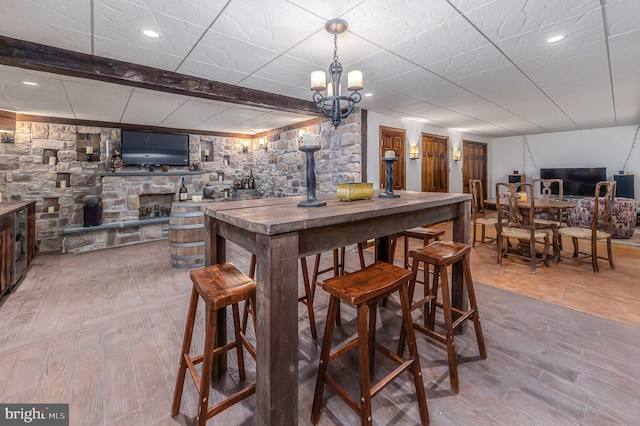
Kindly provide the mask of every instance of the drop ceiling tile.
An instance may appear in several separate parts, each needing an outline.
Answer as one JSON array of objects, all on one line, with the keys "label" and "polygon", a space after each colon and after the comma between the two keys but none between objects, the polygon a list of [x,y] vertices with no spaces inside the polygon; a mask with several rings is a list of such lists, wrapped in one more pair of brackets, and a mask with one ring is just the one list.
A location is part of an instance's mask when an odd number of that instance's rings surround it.
[{"label": "drop ceiling tile", "polygon": [[297,0],[290,0],[290,2],[317,15],[322,17],[326,21],[340,17],[346,12],[362,2],[362,0],[327,0],[319,1]]},{"label": "drop ceiling tile", "polygon": [[[120,1],[112,1],[108,3],[97,3],[94,8],[95,23],[94,28],[96,39],[109,40],[126,47],[117,52],[108,49],[106,55],[103,50],[106,43],[95,44],[95,55],[113,57],[135,63],[139,63],[137,56],[140,51],[149,51],[161,55],[165,55],[182,58],[189,52],[206,30],[206,27],[201,26],[177,19],[128,2]],[[160,32],[160,37],[152,38],[144,36],[140,31],[147,28]],[[164,67],[155,65],[160,68]]]},{"label": "drop ceiling tile", "polygon": [[365,88],[365,92],[371,93],[372,97],[363,97],[361,102],[357,105],[363,108],[374,111],[381,109],[393,109],[402,106],[410,105],[416,103],[418,100],[389,89],[384,86],[369,85]]},{"label": "drop ceiling tile", "polygon": [[479,100],[478,96],[451,83],[447,82],[442,82],[444,83],[427,88],[424,98],[420,97],[420,99],[428,102],[432,104],[444,107],[461,104],[469,102],[473,102]]},{"label": "drop ceiling tile", "polygon": [[500,91],[501,87],[505,86],[504,92],[509,92],[513,90],[532,88],[534,86],[519,69],[513,65],[510,64],[467,76],[459,77],[451,80],[469,91],[475,91],[486,88],[494,89]]},{"label": "drop ceiling tile", "polygon": [[283,54],[251,75],[254,77],[270,80],[305,89],[310,91],[310,73],[317,68],[312,64],[307,63]]},{"label": "drop ceiling tile", "polygon": [[617,124],[619,125],[640,123],[640,80],[638,77],[638,70],[640,70],[640,30],[626,33],[609,39],[611,65],[616,111]]},{"label": "drop ceiling tile", "polygon": [[246,0],[244,1],[231,1],[220,18],[214,24],[211,29],[237,39],[252,43],[281,53],[286,51],[315,32],[324,28],[325,20],[285,0]]},{"label": "drop ceiling tile", "polygon": [[445,80],[422,68],[416,68],[407,72],[393,76],[379,82],[379,84],[383,84],[387,88],[412,97],[423,100],[428,100],[432,93],[430,89],[434,86],[446,83]]},{"label": "drop ceiling tile", "polygon": [[2,21],[0,32],[6,36],[84,53],[91,53],[90,35],[91,31],[90,18],[90,4],[85,0],[62,0],[58,1],[38,0],[2,0],[0,4],[0,15],[5,17]]},{"label": "drop ceiling tile", "polygon": [[188,59],[181,64],[177,71],[177,72],[214,81],[235,85],[244,80],[249,74],[215,66],[214,65]]},{"label": "drop ceiling tile", "polygon": [[123,123],[150,125],[157,126],[179,107],[186,102],[189,98],[185,96],[174,95],[135,88],[126,108],[122,120]]},{"label": "drop ceiling tile", "polygon": [[[179,20],[195,24],[204,27],[208,27],[223,9],[228,0],[191,0],[180,2],[178,7],[175,0],[126,0],[126,1],[139,7],[147,9],[155,13],[170,16]],[[94,0],[96,3],[101,2],[107,5],[117,4],[122,2],[122,0]]]},{"label": "drop ceiling tile", "polygon": [[605,7],[605,12],[607,28],[607,32],[609,36],[615,36],[629,32],[637,31],[640,25],[639,23],[640,11],[640,2],[635,0],[628,0],[626,1],[609,2]]},{"label": "drop ceiling tile", "polygon": [[[41,115],[48,112],[55,112],[59,109],[60,113],[65,117],[73,117],[73,113],[66,97],[65,92],[60,80],[57,76],[44,73],[32,72],[24,74],[18,69],[14,72],[10,72],[5,69],[2,73],[2,81],[0,84],[0,95],[17,108],[19,112],[27,114],[36,114]],[[22,84],[23,80],[28,80],[38,83],[38,86],[30,86]],[[58,116],[55,113],[51,116]]]},{"label": "drop ceiling tile", "polygon": [[94,120],[112,122],[119,122],[130,98],[133,88],[109,83],[102,83],[78,79],[71,80],[68,78],[62,81],[65,91],[77,118],[84,120]]},{"label": "drop ceiling tile", "polygon": [[[318,69],[327,70],[330,64],[333,60],[334,41],[332,35],[323,29],[316,32],[298,44],[286,53],[289,56],[314,65]],[[338,36],[338,52],[339,61],[347,70],[353,62],[359,59],[373,54],[382,50],[381,48],[370,42],[350,32],[346,32]]]},{"label": "drop ceiling tile", "polygon": [[440,109],[440,107],[424,102],[419,102],[407,105],[403,105],[392,108],[399,113],[408,115],[414,117],[424,117],[426,120],[426,116],[430,113]]},{"label": "drop ceiling tile", "polygon": [[236,39],[215,31],[208,31],[189,56],[190,60],[197,61],[202,63],[214,65],[218,67],[249,74],[261,68],[279,55],[277,52],[240,40]]},{"label": "drop ceiling tile", "polygon": [[158,50],[137,45],[133,45],[95,35],[94,40],[94,48],[96,55],[121,61],[147,66],[164,70],[174,71],[180,63],[181,57],[164,53]]},{"label": "drop ceiling tile", "polygon": [[347,71],[357,69],[363,71],[363,83],[366,88],[368,84],[378,85],[385,80],[394,78],[420,67],[399,57],[387,51],[379,51],[379,52],[352,63],[348,67],[344,66]]},{"label": "drop ceiling tile", "polygon": [[[569,18],[581,16],[589,11],[597,11],[600,7],[599,0],[538,0],[534,1],[522,0],[497,0],[489,3],[465,14],[478,28],[494,42],[532,31],[536,32],[543,27],[546,27]],[[572,23],[580,19],[571,19]]]},{"label": "drop ceiling tile", "polygon": [[240,108],[238,107],[233,107],[199,124],[198,128],[209,130],[232,131],[237,131],[238,127],[238,124],[260,116],[265,114],[265,112]]},{"label": "drop ceiling tile", "polygon": [[[0,96],[0,109],[5,110],[17,112],[19,109],[8,100],[1,95]],[[0,74],[0,78],[2,76],[1,72]]]},{"label": "drop ceiling tile", "polygon": [[196,127],[201,123],[225,111],[234,105],[193,99],[189,99],[168,115],[159,125],[169,127],[190,129]]},{"label": "drop ceiling tile", "polygon": [[537,84],[548,95],[550,90],[565,92],[573,91],[578,92],[590,91],[598,86],[610,86],[609,72],[606,47],[603,41],[599,41],[524,61],[518,64],[519,68]]},{"label": "drop ceiling tile", "polygon": [[240,84],[243,87],[265,91],[271,93],[302,99],[312,100],[312,93],[309,87],[309,83],[302,85],[294,85],[281,81],[276,81],[252,75],[243,80]]},{"label": "drop ceiling tile", "polygon": [[447,79],[452,80],[474,75],[512,64],[494,45],[487,45],[474,50],[470,50],[455,56],[446,59],[428,66],[429,70]]},{"label": "drop ceiling tile", "polygon": [[[531,31],[508,38],[503,39],[495,44],[511,59],[516,63],[552,54],[558,54],[564,51],[588,44],[602,39],[604,34],[600,9],[577,16]],[[547,38],[560,34],[567,36],[562,40],[555,43],[547,43]]]},{"label": "drop ceiling tile", "polygon": [[498,1],[499,0],[451,0],[450,3],[459,10],[463,13],[467,13],[471,11],[484,6],[491,3]]},{"label": "drop ceiling tile", "polygon": [[462,17],[458,17],[434,28],[424,31],[412,38],[391,46],[389,49],[403,58],[409,58],[417,64],[427,68],[432,64],[442,61],[460,54],[467,51],[474,50],[487,45],[490,43],[472,26]]},{"label": "drop ceiling tile", "polygon": [[387,0],[371,0],[363,2],[345,14],[344,18],[349,22],[349,30],[356,34],[381,46],[387,48],[403,41],[413,39],[421,33],[450,21],[458,16],[457,12],[444,1],[430,2],[422,1],[396,0],[392,2]]}]

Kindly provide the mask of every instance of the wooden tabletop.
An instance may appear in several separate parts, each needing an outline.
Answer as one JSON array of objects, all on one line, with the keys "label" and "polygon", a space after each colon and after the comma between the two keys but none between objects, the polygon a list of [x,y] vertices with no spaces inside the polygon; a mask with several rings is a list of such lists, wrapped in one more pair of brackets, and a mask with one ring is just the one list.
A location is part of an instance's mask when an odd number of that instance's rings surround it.
[{"label": "wooden tabletop", "polygon": [[471,200],[471,194],[409,192],[400,190],[401,198],[378,198],[376,190],[374,197],[368,200],[346,201],[341,201],[333,194],[322,195],[317,198],[327,201],[327,205],[322,207],[312,207],[302,208],[295,205],[305,197],[292,197],[269,199],[235,201],[219,204],[207,204],[203,206],[203,212],[207,215],[224,222],[243,228],[250,232],[267,235],[274,235],[324,226],[328,226],[400,213],[405,213]]}]

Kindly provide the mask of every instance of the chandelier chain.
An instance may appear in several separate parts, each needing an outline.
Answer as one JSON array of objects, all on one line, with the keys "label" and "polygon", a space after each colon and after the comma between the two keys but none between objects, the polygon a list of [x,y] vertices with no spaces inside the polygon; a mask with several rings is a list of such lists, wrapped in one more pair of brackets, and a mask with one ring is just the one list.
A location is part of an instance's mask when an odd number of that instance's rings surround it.
[{"label": "chandelier chain", "polygon": [[333,61],[336,62],[338,61],[337,48],[337,31],[334,30],[334,50]]},{"label": "chandelier chain", "polygon": [[528,153],[530,159],[536,172],[538,175],[540,174],[537,166],[534,159],[528,143],[525,135],[523,138],[523,148],[522,152],[523,168],[523,173],[526,177],[526,153]]},{"label": "chandelier chain", "polygon": [[628,164],[632,156],[633,151],[636,145],[638,134],[640,130],[640,124],[636,129],[632,144],[625,162],[622,168],[622,170],[626,170]]}]

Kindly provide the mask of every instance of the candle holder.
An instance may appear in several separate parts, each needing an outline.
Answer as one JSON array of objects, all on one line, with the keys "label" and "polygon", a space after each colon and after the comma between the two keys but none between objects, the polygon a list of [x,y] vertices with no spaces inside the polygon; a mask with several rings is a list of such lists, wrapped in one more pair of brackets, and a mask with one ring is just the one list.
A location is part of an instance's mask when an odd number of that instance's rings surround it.
[{"label": "candle holder", "polygon": [[398,194],[394,193],[393,188],[393,163],[399,159],[392,157],[383,157],[382,159],[386,164],[386,177],[385,192],[379,194],[379,198],[397,198],[401,196]]},{"label": "candle holder", "polygon": [[93,155],[92,153],[88,153],[87,152],[86,157],[87,162],[92,162],[93,160]]},{"label": "candle holder", "polygon": [[320,145],[302,145],[297,148],[301,151],[306,153],[306,177],[307,197],[306,201],[301,201],[296,205],[299,207],[316,207],[325,206],[327,202],[316,199],[316,184],[315,167],[314,152],[320,150]]}]

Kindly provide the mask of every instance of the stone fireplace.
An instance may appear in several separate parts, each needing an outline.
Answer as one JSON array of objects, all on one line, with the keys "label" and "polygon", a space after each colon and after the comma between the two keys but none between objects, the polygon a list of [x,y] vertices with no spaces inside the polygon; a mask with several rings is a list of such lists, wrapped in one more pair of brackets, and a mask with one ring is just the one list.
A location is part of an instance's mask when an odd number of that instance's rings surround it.
[{"label": "stone fireplace", "polygon": [[174,197],[173,192],[168,194],[141,194],[139,197],[139,203],[140,207],[138,209],[140,220],[148,219],[158,217],[167,217],[170,215],[171,207]]}]

